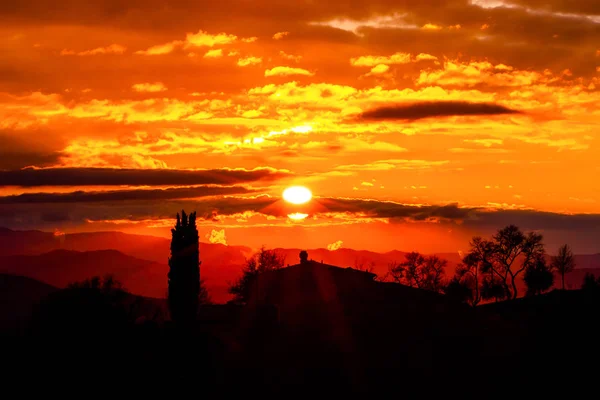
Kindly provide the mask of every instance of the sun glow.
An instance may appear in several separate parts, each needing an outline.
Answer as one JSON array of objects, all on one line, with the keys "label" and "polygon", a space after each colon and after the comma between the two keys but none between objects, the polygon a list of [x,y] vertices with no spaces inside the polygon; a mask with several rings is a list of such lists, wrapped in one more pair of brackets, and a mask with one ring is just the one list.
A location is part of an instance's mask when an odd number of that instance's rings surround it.
[{"label": "sun glow", "polygon": [[301,186],[293,186],[284,190],[283,195],[283,199],[288,202],[294,204],[302,204],[306,203],[311,200],[312,196],[311,192],[308,188]]}]

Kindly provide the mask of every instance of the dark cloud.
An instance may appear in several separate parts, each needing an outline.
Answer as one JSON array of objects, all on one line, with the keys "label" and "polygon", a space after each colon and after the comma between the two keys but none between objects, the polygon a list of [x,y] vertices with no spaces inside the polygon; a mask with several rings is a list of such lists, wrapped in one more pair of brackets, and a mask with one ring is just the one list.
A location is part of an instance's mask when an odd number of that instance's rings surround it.
[{"label": "dark cloud", "polygon": [[163,185],[205,185],[209,184],[226,185],[249,183],[259,181],[272,181],[292,175],[287,171],[264,167],[250,170],[242,169],[181,170],[171,169],[123,169],[101,168],[70,168],[28,169],[0,171],[0,186],[19,186],[24,187],[47,186],[87,186],[140,185],[156,186]]},{"label": "dark cloud", "polygon": [[0,197],[0,204],[39,203],[78,203],[101,202],[112,202],[136,200],[144,201],[182,199],[221,195],[241,194],[255,192],[251,190],[241,187],[226,187],[202,186],[200,187],[191,187],[160,189],[140,190],[142,189],[130,190],[98,191],[94,192],[78,191],[67,193],[29,193]]},{"label": "dark cloud", "polygon": [[373,200],[353,199],[342,199],[326,198],[318,200],[324,211],[331,212],[348,212],[366,215],[367,217],[378,218],[389,218],[408,219],[416,221],[422,221],[434,218],[453,220],[461,220],[467,218],[474,212],[475,208],[461,208],[457,204],[422,206],[408,205],[399,203]]},{"label": "dark cloud", "polygon": [[[376,219],[385,219],[396,224],[426,221],[453,230],[460,230],[469,235],[489,236],[498,229],[510,224],[518,225],[524,231],[536,230],[541,232],[547,245],[554,248],[566,242],[578,246],[581,252],[599,252],[597,238],[600,234],[600,214],[585,214],[569,215],[531,210],[489,210],[481,208],[461,207],[457,204],[421,206],[376,200],[337,198],[317,198],[306,211],[323,221],[329,217],[326,213],[344,213],[349,219],[366,217]],[[4,204],[0,209],[0,226],[16,229],[59,229],[80,227],[90,222],[105,222],[116,221],[120,223],[173,218],[180,209],[197,211],[199,218],[219,223],[220,217],[252,212],[283,218],[292,211],[287,204],[277,198],[266,195],[243,197],[230,196],[192,200],[162,200],[106,202],[80,202],[76,207],[71,203]]]},{"label": "dark cloud", "polygon": [[476,218],[468,219],[464,221],[466,227],[481,228],[501,227],[508,224],[514,224],[526,230],[550,230],[554,231],[561,230],[571,230],[589,234],[594,231],[596,238],[600,232],[600,214],[563,214],[530,210],[512,210],[490,211],[480,210],[475,214]]},{"label": "dark cloud", "polygon": [[482,115],[514,114],[519,112],[500,105],[485,103],[476,103],[452,101],[437,101],[431,102],[414,103],[407,105],[400,105],[381,107],[366,111],[359,116],[358,120],[395,120],[399,119],[408,120],[414,120],[433,117]]},{"label": "dark cloud", "polygon": [[[52,165],[57,163],[61,154],[59,150],[62,143],[56,140],[52,132],[46,130],[34,129],[29,131],[0,130],[0,170],[5,169],[18,169],[33,165],[40,166]],[[48,139],[41,143],[35,139],[42,136]],[[50,144],[48,142],[58,142]]]}]

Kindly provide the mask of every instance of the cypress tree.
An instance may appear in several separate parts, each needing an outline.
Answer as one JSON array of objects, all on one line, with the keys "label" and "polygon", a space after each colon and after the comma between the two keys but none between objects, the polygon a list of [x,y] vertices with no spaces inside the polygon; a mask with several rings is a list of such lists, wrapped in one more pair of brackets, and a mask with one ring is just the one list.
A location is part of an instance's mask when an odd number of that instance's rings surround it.
[{"label": "cypress tree", "polygon": [[169,260],[168,285],[168,301],[171,319],[178,324],[186,325],[191,323],[195,320],[199,303],[200,285],[199,239],[196,224],[196,213],[194,212],[188,216],[183,209],[181,215],[177,214],[177,221],[175,226],[172,230],[171,253]]}]

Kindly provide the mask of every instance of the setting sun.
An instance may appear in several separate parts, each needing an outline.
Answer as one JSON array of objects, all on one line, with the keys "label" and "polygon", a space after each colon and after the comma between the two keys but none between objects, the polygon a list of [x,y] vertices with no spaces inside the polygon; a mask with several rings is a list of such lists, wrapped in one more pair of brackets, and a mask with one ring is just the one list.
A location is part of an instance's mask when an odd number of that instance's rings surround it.
[{"label": "setting sun", "polygon": [[294,204],[302,204],[306,203],[311,200],[312,196],[311,192],[308,188],[301,186],[293,186],[284,190],[283,195],[283,199],[288,202]]}]

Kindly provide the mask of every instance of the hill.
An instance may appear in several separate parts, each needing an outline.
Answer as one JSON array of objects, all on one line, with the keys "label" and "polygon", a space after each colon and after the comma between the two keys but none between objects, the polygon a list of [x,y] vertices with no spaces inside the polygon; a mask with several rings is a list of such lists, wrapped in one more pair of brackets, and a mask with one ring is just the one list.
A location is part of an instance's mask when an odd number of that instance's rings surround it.
[{"label": "hill", "polygon": [[[113,274],[133,293],[150,297],[164,297],[166,292],[166,276],[171,241],[166,238],[109,231],[54,235],[50,232],[32,231],[18,231],[0,228],[0,271],[28,276],[63,288],[67,283],[97,275]],[[201,273],[214,302],[222,303],[229,300],[228,287],[239,275],[247,257],[253,253],[249,247],[206,243],[200,242]],[[343,267],[373,267],[373,272],[380,276],[386,275],[390,263],[403,261],[406,252],[396,250],[384,253],[342,248],[335,250],[319,248],[307,250],[311,259]],[[576,255],[577,270],[566,276],[567,288],[579,288],[586,271],[600,275],[600,254],[587,255]],[[286,264],[297,264],[300,248],[278,248],[274,249],[284,255]],[[438,253],[437,255],[449,261],[447,276],[451,276],[460,260],[459,253]],[[519,285],[520,292],[524,293],[522,281]],[[555,287],[561,284],[557,278]]]},{"label": "hill", "polygon": [[0,326],[2,331],[12,331],[22,329],[29,318],[33,307],[50,294],[59,290],[58,288],[28,277],[6,274],[0,274]]}]

